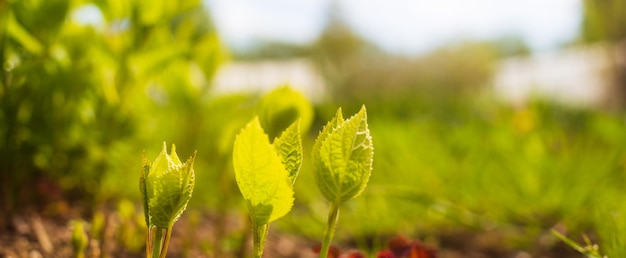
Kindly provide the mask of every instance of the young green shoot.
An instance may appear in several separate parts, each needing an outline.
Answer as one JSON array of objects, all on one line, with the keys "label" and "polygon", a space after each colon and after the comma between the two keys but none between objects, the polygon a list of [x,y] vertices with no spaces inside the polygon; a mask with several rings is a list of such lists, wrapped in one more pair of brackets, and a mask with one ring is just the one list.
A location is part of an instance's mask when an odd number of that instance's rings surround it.
[{"label": "young green shoot", "polygon": [[148,234],[146,242],[146,258],[164,258],[166,255],[174,223],[179,219],[192,195],[195,181],[195,176],[193,166],[196,152],[183,164],[176,154],[175,145],[172,145],[172,149],[171,154],[167,154],[166,144],[164,141],[162,150],[153,163],[149,163],[144,154],[140,182],[140,188]]},{"label": "young green shoot", "polygon": [[592,244],[589,238],[584,235],[583,236],[586,245],[582,246],[573,240],[567,237],[556,230],[552,228],[551,233],[566,244],[575,250],[589,258],[608,258],[607,256],[603,256],[600,252],[597,244]]},{"label": "young green shoot", "polygon": [[85,258],[85,251],[89,240],[84,227],[85,222],[81,220],[72,221],[72,225],[73,229],[72,231],[71,242],[75,258]]},{"label": "young green shoot", "polygon": [[302,145],[300,135],[299,120],[287,128],[272,144],[260,124],[258,117],[254,117],[241,131],[237,136],[234,143],[233,156],[234,169],[237,184],[243,196],[251,218],[253,235],[253,257],[258,258],[262,257],[265,241],[270,223],[283,216],[291,210],[294,199],[293,185],[300,169],[302,158]]},{"label": "young green shoot", "polygon": [[366,106],[362,106],[359,112],[347,120],[343,119],[341,107],[333,118],[329,121],[319,134],[313,147],[312,160],[315,180],[322,194],[330,203],[328,219],[320,252],[320,257],[326,258],[333,237],[339,214],[339,209],[341,204],[357,196],[365,189],[371,173],[373,160],[373,145],[367,122]]}]

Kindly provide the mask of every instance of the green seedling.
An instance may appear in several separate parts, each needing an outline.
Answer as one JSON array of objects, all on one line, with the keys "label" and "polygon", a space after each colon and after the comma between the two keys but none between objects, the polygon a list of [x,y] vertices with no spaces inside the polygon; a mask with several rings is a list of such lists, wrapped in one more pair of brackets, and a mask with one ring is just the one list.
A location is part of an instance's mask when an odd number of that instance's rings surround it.
[{"label": "green seedling", "polygon": [[193,166],[196,152],[183,164],[178,157],[175,150],[175,145],[172,145],[171,155],[168,156],[165,141],[162,150],[153,163],[149,163],[144,155],[143,160],[143,164],[140,181],[140,188],[144,209],[145,219],[148,230],[148,236],[146,242],[146,257],[151,258],[164,258],[166,255],[173,226],[185,209],[192,195],[195,181],[195,176]]},{"label": "green seedling", "polygon": [[599,250],[598,244],[593,244],[587,236],[583,235],[584,240],[585,242],[585,246],[582,246],[573,240],[567,237],[556,230],[552,228],[551,233],[566,244],[575,250],[579,252],[589,258],[608,258],[608,256],[602,255]]},{"label": "green seedling", "polygon": [[233,156],[234,169],[237,184],[243,196],[251,218],[253,235],[254,257],[258,258],[262,257],[264,244],[270,223],[283,216],[290,211],[293,205],[294,197],[293,185],[299,172],[302,160],[302,145],[300,135],[299,120],[287,128],[272,144],[260,124],[258,117],[254,117],[241,131],[237,136],[234,143]]},{"label": "green seedling", "polygon": [[328,220],[320,253],[320,257],[326,258],[334,233],[339,213],[339,208],[341,204],[357,196],[365,189],[371,173],[373,160],[373,144],[368,127],[366,110],[364,105],[357,114],[346,120],[343,119],[341,107],[337,112],[334,118],[327,123],[318,136],[313,147],[312,160],[315,180],[323,196],[329,201],[330,205]]},{"label": "green seedling", "polygon": [[72,231],[71,242],[74,254],[76,258],[85,258],[85,252],[89,240],[85,231],[84,224],[85,222],[81,220],[72,221],[73,230]]}]

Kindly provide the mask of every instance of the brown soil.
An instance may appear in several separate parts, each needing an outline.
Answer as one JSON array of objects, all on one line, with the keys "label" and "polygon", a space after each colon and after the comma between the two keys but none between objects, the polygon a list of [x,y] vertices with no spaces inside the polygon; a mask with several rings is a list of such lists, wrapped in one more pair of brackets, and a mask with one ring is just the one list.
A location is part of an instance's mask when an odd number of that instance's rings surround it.
[{"label": "brown soil", "polygon": [[[0,257],[13,258],[64,257],[74,257],[71,242],[70,218],[81,218],[78,212],[65,212],[61,215],[50,215],[45,212],[30,212],[0,218]],[[496,231],[478,232],[458,230],[444,230],[435,236],[429,236],[425,243],[435,247],[439,258],[485,258],[489,257],[506,258],[529,258],[533,257],[544,258],[555,257],[553,258],[581,257],[581,255],[550,237],[551,240],[538,240],[532,250],[518,250],[502,235]],[[167,257],[245,257],[249,255],[240,253],[251,248],[248,238],[247,246],[241,248],[232,247],[229,254],[217,255],[214,246],[216,235],[212,226],[217,222],[208,216],[202,216],[190,219],[185,216],[177,223]],[[106,225],[100,240],[90,239],[85,257],[118,257],[123,258],[146,257],[140,247],[133,251],[119,243],[121,221],[111,212],[106,216]],[[310,258],[317,257],[312,250],[318,242],[293,235],[271,231],[268,238],[264,257],[295,257]],[[242,226],[240,221],[236,220],[218,222],[235,228]],[[235,237],[232,242],[242,242]]]}]

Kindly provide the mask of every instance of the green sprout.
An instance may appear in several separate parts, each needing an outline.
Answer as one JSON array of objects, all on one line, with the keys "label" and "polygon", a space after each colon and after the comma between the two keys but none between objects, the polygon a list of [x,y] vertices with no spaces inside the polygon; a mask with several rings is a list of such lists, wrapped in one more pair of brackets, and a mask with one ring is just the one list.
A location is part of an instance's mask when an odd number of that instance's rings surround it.
[{"label": "green sprout", "polygon": [[171,156],[167,154],[166,144],[164,141],[162,150],[153,163],[149,163],[144,154],[140,182],[140,188],[144,209],[145,219],[148,230],[148,236],[146,242],[146,257],[151,258],[163,258],[166,256],[173,225],[180,217],[192,195],[195,181],[195,176],[193,166],[196,152],[184,163],[181,162],[176,153],[174,144],[172,147]]},{"label": "green sprout", "polygon": [[591,241],[586,235],[582,235],[585,242],[585,246],[582,246],[573,240],[552,228],[551,233],[566,244],[575,250],[589,258],[608,258],[608,257],[600,253],[598,245],[591,243]]},{"label": "green sprout", "polygon": [[89,240],[84,227],[85,222],[81,220],[76,220],[71,222],[73,228],[72,232],[71,241],[73,251],[76,258],[85,258],[85,251]]},{"label": "green sprout", "polygon": [[319,134],[313,147],[312,158],[314,177],[321,192],[330,204],[327,226],[324,235],[320,257],[326,258],[334,233],[339,214],[339,208],[341,204],[359,195],[365,188],[371,174],[373,159],[373,145],[367,123],[367,116],[365,106],[362,106],[359,112],[347,120],[343,119],[341,108],[339,108],[334,118],[329,121]]},{"label": "green sprout", "polygon": [[283,216],[290,211],[293,205],[294,197],[293,185],[300,170],[302,159],[302,147],[300,132],[299,120],[287,128],[272,144],[261,126],[259,119],[255,116],[241,131],[237,136],[234,143],[233,156],[234,169],[237,184],[245,200],[251,218],[254,250],[253,254],[255,258],[262,257],[264,245],[270,223]]}]

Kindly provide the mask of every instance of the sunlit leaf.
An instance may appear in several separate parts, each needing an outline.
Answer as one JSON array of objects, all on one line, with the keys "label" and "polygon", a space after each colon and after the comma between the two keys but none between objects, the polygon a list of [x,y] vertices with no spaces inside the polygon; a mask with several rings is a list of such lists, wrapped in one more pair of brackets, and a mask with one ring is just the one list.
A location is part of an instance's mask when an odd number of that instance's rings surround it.
[{"label": "sunlit leaf", "polygon": [[280,156],[289,176],[289,181],[292,185],[294,184],[300,169],[302,162],[302,143],[300,135],[300,120],[298,120],[290,126],[275,140],[273,144],[276,150]]},{"label": "sunlit leaf", "polygon": [[360,111],[352,117],[342,122],[342,118],[339,112],[337,116],[330,121],[323,130],[318,138],[314,147],[314,170],[316,181],[323,195],[331,202],[338,204],[358,196],[365,188],[371,174],[373,157],[373,146],[372,141],[367,124],[367,117],[365,107],[362,107]]},{"label": "sunlit leaf", "polygon": [[175,151],[175,146],[172,144],[172,152],[168,156],[166,147],[164,142],[162,151],[155,160],[149,167],[142,180],[144,186],[140,185],[141,190],[145,192],[148,207],[147,211],[148,215],[149,225],[153,225],[160,228],[170,228],[178,219],[185,209],[192,194],[195,182],[195,176],[193,168],[193,164],[195,157],[195,152],[184,164],[180,161]]},{"label": "sunlit leaf", "polygon": [[321,177],[325,175],[330,175],[330,172],[323,162],[320,155],[320,151],[322,144],[337,127],[344,123],[341,107],[337,111],[337,112],[333,118],[324,126],[322,130],[319,134],[314,144],[312,154],[312,159],[314,175],[318,187],[324,196],[329,200],[333,200],[333,194],[326,194],[332,192],[332,189],[337,188],[333,185],[335,181],[330,181]]},{"label": "sunlit leaf", "polygon": [[239,188],[245,200],[254,224],[259,225],[266,224],[275,220],[285,215],[291,208],[293,204],[293,191],[288,178],[288,173],[281,161],[281,159],[270,142],[268,137],[264,132],[257,117],[256,117],[245,126],[237,136],[235,140],[233,154],[233,159],[236,181]]}]

